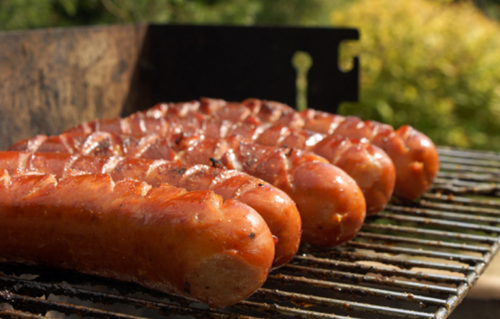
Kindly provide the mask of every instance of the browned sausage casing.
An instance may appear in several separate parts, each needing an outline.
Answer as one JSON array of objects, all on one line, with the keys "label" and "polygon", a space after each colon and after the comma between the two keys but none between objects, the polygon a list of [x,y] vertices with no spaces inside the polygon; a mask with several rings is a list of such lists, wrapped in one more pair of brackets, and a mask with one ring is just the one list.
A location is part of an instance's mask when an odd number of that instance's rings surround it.
[{"label": "browned sausage casing", "polygon": [[[419,197],[429,189],[439,170],[439,159],[435,145],[427,136],[407,125],[403,126],[395,131],[392,126],[373,121],[363,121],[357,117],[351,116],[346,117],[309,109],[299,112],[288,106],[274,101],[264,101],[256,99],[248,99],[241,103],[228,103],[222,100],[208,99],[202,99],[200,109],[209,114],[216,114],[222,118],[233,120],[237,119],[248,121],[249,116],[254,121],[284,125],[295,128],[299,128],[330,135],[341,135],[359,139],[366,138],[372,143],[384,150],[394,163],[396,171],[395,195],[405,198],[414,199]],[[241,110],[242,106],[248,108],[246,112]]]},{"label": "browned sausage casing", "polygon": [[69,269],[93,275],[140,284],[152,289],[175,294],[203,302],[215,308],[231,305],[247,297],[262,285],[267,278],[274,256],[274,242],[270,231],[263,219],[252,209],[239,201],[231,200],[223,201],[221,197],[209,191],[190,192],[164,184],[157,188],[152,188],[148,184],[133,180],[115,182],[106,174],[68,176],[58,180],[52,175],[27,175],[11,176],[5,170],[0,175],[0,261]]},{"label": "browned sausage casing", "polygon": [[303,232],[302,241],[309,244],[332,247],[342,243],[354,237],[362,226],[366,212],[365,200],[361,191],[353,179],[340,169],[328,163],[325,159],[311,153],[287,148],[268,147],[246,141],[240,137],[224,139],[209,139],[198,136],[180,137],[160,137],[156,135],[150,135],[139,138],[128,136],[121,137],[107,132],[96,132],[91,135],[63,134],[59,136],[49,137],[40,136],[17,143],[10,149],[21,151],[27,150],[41,152],[50,151],[69,152],[101,156],[118,155],[139,158],[157,159],[166,156],[176,158],[186,164],[211,164],[224,166],[230,169],[236,169],[262,179],[279,188],[289,195],[296,204],[301,216]]},{"label": "browned sausage casing", "polygon": [[159,160],[129,158],[116,156],[110,157],[72,155],[59,153],[40,153],[12,152],[0,152],[0,170],[5,169],[10,174],[28,172],[34,172],[54,174],[58,178],[64,177],[68,172],[77,171],[95,174],[106,173],[115,181],[131,178],[145,182],[152,186],[157,187],[164,183],[190,191],[203,190],[210,190],[226,199],[236,199],[255,209],[264,219],[270,228],[272,233],[278,240],[273,266],[278,267],[290,261],[296,253],[299,247],[301,235],[301,222],[299,213],[294,202],[284,192],[262,180],[238,171],[218,169],[204,165],[187,165]]},{"label": "browned sausage casing", "polygon": [[[104,131],[122,134],[144,135],[148,132],[159,134],[163,136],[180,133],[202,135],[208,138],[224,138],[239,135],[262,145],[294,148],[313,152],[325,158],[332,164],[339,167],[355,180],[363,192],[366,201],[367,213],[376,213],[382,210],[390,199],[394,189],[395,179],[395,166],[385,152],[370,143],[366,139],[360,140],[338,136],[329,136],[304,130],[290,128],[279,124],[271,126],[255,125],[249,118],[250,111],[246,107],[225,108],[216,114],[226,119],[209,118],[201,113],[192,111],[199,108],[199,103],[194,102],[187,103],[159,104],[145,113],[137,113],[125,119],[98,120],[84,124],[71,130],[73,132],[90,133],[96,131]],[[225,119],[238,120],[246,118],[246,123],[236,123]],[[231,113],[234,108],[235,112]]]},{"label": "browned sausage casing", "polygon": [[367,213],[372,214],[382,211],[391,198],[395,183],[395,167],[391,160],[383,150],[369,143],[366,139],[362,140],[354,139],[341,136],[328,136],[297,129],[292,129],[282,125],[274,125],[259,131],[260,126],[243,123],[239,123],[231,126],[228,130],[227,135],[234,136],[238,134],[247,137],[253,137],[256,143],[264,145],[282,146],[310,151],[325,158],[332,164],[344,170],[350,177],[354,179],[363,192],[366,201]]}]

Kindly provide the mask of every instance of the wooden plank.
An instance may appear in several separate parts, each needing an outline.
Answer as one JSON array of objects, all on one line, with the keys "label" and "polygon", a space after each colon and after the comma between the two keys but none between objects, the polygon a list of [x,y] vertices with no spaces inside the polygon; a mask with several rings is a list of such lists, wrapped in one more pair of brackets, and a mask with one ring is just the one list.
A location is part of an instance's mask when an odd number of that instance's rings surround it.
[{"label": "wooden plank", "polygon": [[111,118],[120,115],[125,104],[138,99],[129,91],[147,29],[147,25],[111,26],[48,29],[29,31],[0,33],[0,150],[4,150],[14,142],[38,134],[57,134],[66,129],[79,123],[97,118]]}]

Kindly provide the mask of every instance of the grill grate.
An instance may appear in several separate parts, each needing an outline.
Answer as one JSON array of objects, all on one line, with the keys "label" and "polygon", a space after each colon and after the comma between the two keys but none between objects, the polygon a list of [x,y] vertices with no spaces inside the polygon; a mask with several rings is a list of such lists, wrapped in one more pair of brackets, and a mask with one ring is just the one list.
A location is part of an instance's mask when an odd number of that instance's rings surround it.
[{"label": "grill grate", "polygon": [[[7,264],[0,264],[0,303],[10,309],[0,309],[0,316],[7,318],[43,318],[54,315],[54,311],[68,315],[101,318],[158,318],[164,315],[174,315],[207,318],[372,318],[382,315],[386,318],[446,318],[461,301],[500,248],[500,200],[494,198],[500,196],[500,154],[440,147],[441,170],[431,191],[418,202],[406,202],[394,199],[386,210],[369,218],[356,238],[337,249],[325,250],[304,247],[290,264],[272,272],[266,284],[248,299],[226,309],[214,311],[201,304],[191,303],[181,298],[150,291],[136,285],[115,282],[69,272]],[[26,274],[36,274],[33,279]]]}]

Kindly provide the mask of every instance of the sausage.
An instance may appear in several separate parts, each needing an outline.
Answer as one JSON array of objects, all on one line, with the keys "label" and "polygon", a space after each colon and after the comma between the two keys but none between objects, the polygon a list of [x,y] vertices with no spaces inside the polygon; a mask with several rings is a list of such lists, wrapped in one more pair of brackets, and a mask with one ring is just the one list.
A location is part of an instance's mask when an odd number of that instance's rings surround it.
[{"label": "sausage", "polygon": [[270,231],[263,219],[253,209],[236,200],[223,201],[221,197],[209,191],[191,192],[163,184],[155,189],[145,183],[133,180],[113,181],[107,174],[70,175],[60,179],[50,174],[23,174],[11,176],[5,170],[0,173],[0,262],[20,263],[71,270],[112,279],[140,284],[149,288],[203,302],[214,308],[229,306],[249,296],[266,281],[274,256],[274,242]]},{"label": "sausage", "polygon": [[[360,187],[365,197],[367,213],[372,214],[382,211],[390,199],[394,189],[396,174],[394,165],[385,152],[370,143],[366,139],[358,140],[346,137],[334,136],[328,136],[299,129],[294,129],[280,124],[269,126],[258,125],[258,121],[248,120],[250,111],[239,104],[232,108],[226,108],[219,110],[220,116],[225,118],[210,118],[194,110],[201,107],[205,103],[190,102],[186,103],[159,104],[144,113],[136,113],[126,119],[98,120],[84,124],[69,131],[90,134],[97,130],[124,134],[143,135],[148,133],[155,133],[163,136],[182,133],[186,134],[203,135],[210,138],[225,138],[240,135],[257,143],[268,146],[289,147],[313,152],[327,159],[330,163],[339,167],[355,180]],[[235,124],[235,120],[241,120],[246,118],[247,122]]]},{"label": "sausage", "polygon": [[65,131],[64,133],[79,134],[90,134],[94,132],[107,132],[120,135],[127,135],[142,136],[152,134],[157,134],[161,136],[169,136],[184,133],[188,133],[198,135],[206,135],[212,138],[226,137],[224,132],[232,123],[225,121],[214,120],[210,121],[203,121],[203,115],[192,113],[188,113],[194,117],[189,116],[177,117],[168,121],[163,117],[149,117],[147,113],[137,112],[126,118],[116,118],[103,120],[99,119],[78,125]]},{"label": "sausage", "polygon": [[324,159],[313,154],[291,148],[282,148],[268,147],[246,141],[240,137],[234,137],[226,139],[209,139],[191,136],[176,141],[174,148],[180,152],[185,152],[183,158],[187,162],[193,163],[208,162],[207,154],[214,154],[215,159],[228,168],[241,170],[267,181],[286,192],[296,203],[300,213],[303,225],[303,242],[320,246],[333,247],[355,237],[362,225],[366,212],[365,200],[360,189],[352,178],[340,169],[330,164]]},{"label": "sausage", "polygon": [[[222,100],[208,99],[201,99],[200,110],[220,116],[224,119],[228,119],[229,114],[233,115],[239,113],[235,110],[243,106],[248,109],[254,121],[284,125],[294,128],[300,128],[328,135],[341,135],[358,139],[366,139],[383,150],[391,159],[395,165],[396,175],[394,194],[402,198],[413,199],[417,198],[424,194],[430,187],[439,170],[439,160],[436,148],[432,141],[422,133],[407,125],[401,127],[395,131],[392,126],[373,121],[363,121],[357,117],[351,116],[346,117],[309,109],[299,112],[288,106],[275,101],[263,101],[256,99],[247,99],[240,104],[236,103],[228,103]],[[233,109],[226,112],[226,108]]]},{"label": "sausage", "polygon": [[382,211],[391,198],[394,189],[396,176],[394,164],[384,151],[370,143],[365,139],[360,140],[336,135],[329,136],[298,129],[292,129],[283,125],[273,125],[257,132],[261,126],[250,125],[243,123],[238,123],[230,127],[227,136],[233,136],[239,134],[245,137],[249,136],[253,137],[255,142],[264,145],[282,146],[310,151],[325,158],[332,164],[344,170],[350,177],[354,179],[363,192],[366,202],[367,214],[373,214]]},{"label": "sausage", "polygon": [[[61,152],[65,149],[76,151],[79,146],[89,155],[97,155],[108,154],[139,158],[159,159],[166,152],[186,164],[206,164],[239,170],[262,179],[279,188],[289,195],[296,204],[301,217],[303,233],[302,242],[320,246],[333,247],[355,237],[362,225],[367,210],[364,197],[356,182],[340,169],[330,164],[323,158],[309,152],[288,148],[268,147],[247,141],[239,137],[223,139],[210,139],[198,136],[181,136],[161,137],[157,135],[150,135],[140,138],[129,136],[122,136],[123,141],[119,142],[120,137],[111,133],[97,132],[90,135],[80,136],[68,133],[53,137],[46,137],[44,142],[39,144],[35,151],[43,152],[47,149],[51,151],[57,148],[54,144],[61,145]],[[32,138],[13,145],[10,150],[24,151]],[[94,153],[84,146],[93,145]],[[36,136],[33,140],[41,138]]]},{"label": "sausage", "polygon": [[394,194],[402,198],[413,199],[418,198],[424,194],[431,186],[439,170],[439,159],[436,147],[430,138],[408,125],[404,125],[395,131],[391,126],[373,121],[363,121],[359,118],[350,116],[345,118],[323,112],[308,110],[299,114],[305,119],[305,127],[311,129],[314,125],[314,119],[319,117],[325,119],[329,119],[331,124],[330,128],[331,134],[336,134],[358,138],[365,138],[385,151],[392,160],[396,169],[396,183]]},{"label": "sausage", "polygon": [[[261,123],[270,123],[288,126],[292,128],[302,128],[303,124],[303,119],[290,107],[284,104],[272,101],[262,101],[255,99],[248,99],[241,103],[235,102],[230,102],[219,99],[202,98],[200,100],[199,110],[203,113],[213,115],[223,119],[234,121],[247,121],[248,118]],[[173,108],[179,109],[181,104],[176,104],[175,107],[170,105],[170,110]],[[238,113],[241,116],[237,119]],[[240,109],[247,110],[245,111],[240,111]]]},{"label": "sausage", "polygon": [[117,156],[109,157],[74,155],[59,153],[31,153],[10,151],[12,152],[0,152],[0,170],[5,169],[10,175],[19,172],[33,172],[54,174],[58,178],[66,176],[68,172],[76,171],[95,174],[105,173],[110,175],[113,180],[118,181],[130,178],[145,182],[154,187],[158,187],[164,183],[177,187],[184,188],[189,191],[210,190],[226,199],[236,199],[253,208],[261,215],[268,225],[272,233],[278,239],[273,267],[279,267],[290,261],[298,251],[301,235],[301,222],[299,213],[294,202],[284,192],[262,180],[238,171],[218,169],[205,165],[188,165],[160,160],[126,158]]}]

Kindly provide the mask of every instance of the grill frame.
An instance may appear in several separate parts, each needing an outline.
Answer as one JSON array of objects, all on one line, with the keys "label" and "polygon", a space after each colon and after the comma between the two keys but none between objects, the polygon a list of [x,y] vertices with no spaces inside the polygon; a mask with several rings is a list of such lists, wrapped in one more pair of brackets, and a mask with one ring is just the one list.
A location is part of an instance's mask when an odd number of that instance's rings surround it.
[{"label": "grill frame", "polygon": [[[500,153],[438,147],[443,167],[433,188],[418,201],[406,202],[394,198],[386,210],[368,219],[358,237],[336,249],[324,250],[304,246],[291,263],[272,272],[266,284],[248,299],[221,311],[212,310],[181,298],[151,291],[136,285],[121,283],[69,272],[17,265],[0,264],[0,269],[5,275],[0,276],[0,303],[9,303],[15,310],[0,309],[0,314],[7,318],[42,318],[46,311],[53,310],[68,314],[77,314],[84,317],[109,318],[141,318],[133,315],[100,309],[100,304],[123,304],[144,309],[152,309],[161,314],[191,316],[198,318],[263,318],[272,317],[333,318],[365,318],[373,313],[392,318],[426,318],[445,319],[460,304],[500,248],[500,200],[495,201],[500,185],[490,181],[497,176],[490,168],[500,166]],[[50,295],[60,295],[94,302],[95,308],[46,299]],[[18,279],[21,274],[38,274],[38,278],[32,280]],[[406,305],[404,307],[384,306],[387,301]],[[429,311],[414,308],[416,304],[430,307]],[[466,161],[467,167],[458,166]],[[485,166],[485,158],[491,162]]]}]

